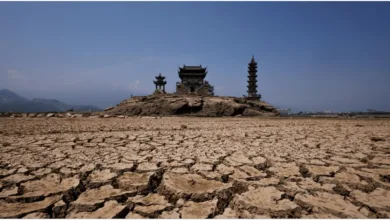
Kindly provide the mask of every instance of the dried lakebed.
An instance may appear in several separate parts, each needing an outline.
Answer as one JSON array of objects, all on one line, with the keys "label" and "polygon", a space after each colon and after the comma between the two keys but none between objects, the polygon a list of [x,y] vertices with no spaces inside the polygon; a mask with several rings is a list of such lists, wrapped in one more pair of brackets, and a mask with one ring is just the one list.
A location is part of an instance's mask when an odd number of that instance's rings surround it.
[{"label": "dried lakebed", "polygon": [[294,119],[222,118],[192,118],[170,117],[166,118],[106,118],[0,118],[0,218],[269,218],[273,217],[284,218],[390,218],[390,120]]}]

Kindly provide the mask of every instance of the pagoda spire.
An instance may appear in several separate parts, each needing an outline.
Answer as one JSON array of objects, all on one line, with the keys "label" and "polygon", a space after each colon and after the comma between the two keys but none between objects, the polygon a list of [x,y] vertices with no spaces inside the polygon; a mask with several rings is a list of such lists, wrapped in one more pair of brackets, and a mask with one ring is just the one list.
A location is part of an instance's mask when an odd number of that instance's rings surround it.
[{"label": "pagoda spire", "polygon": [[254,57],[253,53],[252,56],[251,63],[256,63]]},{"label": "pagoda spire", "polygon": [[247,89],[248,94],[247,98],[250,99],[252,99],[259,100],[261,96],[258,94],[257,93],[257,63],[254,58],[254,55],[252,55],[252,58],[249,64],[248,65],[248,87],[247,85],[248,91]]}]

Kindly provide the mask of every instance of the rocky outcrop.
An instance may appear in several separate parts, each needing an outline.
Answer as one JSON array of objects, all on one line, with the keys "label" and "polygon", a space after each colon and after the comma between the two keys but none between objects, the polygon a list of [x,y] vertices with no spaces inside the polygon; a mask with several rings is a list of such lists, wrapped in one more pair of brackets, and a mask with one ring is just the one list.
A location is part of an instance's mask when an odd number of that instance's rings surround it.
[{"label": "rocky outcrop", "polygon": [[274,107],[262,101],[250,100],[246,100],[242,98],[229,97],[207,96],[181,95],[163,94],[165,95],[157,95],[134,97],[123,101],[115,107],[105,111],[106,114],[113,115],[122,115],[131,116],[138,115],[142,116],[151,115],[182,115],[205,116],[276,116],[280,114]]}]

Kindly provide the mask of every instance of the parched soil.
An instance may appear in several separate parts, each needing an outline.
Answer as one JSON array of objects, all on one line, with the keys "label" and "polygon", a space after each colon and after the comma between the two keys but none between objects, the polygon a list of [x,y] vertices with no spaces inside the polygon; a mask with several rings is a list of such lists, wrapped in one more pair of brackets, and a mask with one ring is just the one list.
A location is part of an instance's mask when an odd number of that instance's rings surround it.
[{"label": "parched soil", "polygon": [[390,218],[390,120],[380,119],[343,120],[339,119],[316,119],[202,118],[168,117],[164,118],[0,118],[0,218]]}]

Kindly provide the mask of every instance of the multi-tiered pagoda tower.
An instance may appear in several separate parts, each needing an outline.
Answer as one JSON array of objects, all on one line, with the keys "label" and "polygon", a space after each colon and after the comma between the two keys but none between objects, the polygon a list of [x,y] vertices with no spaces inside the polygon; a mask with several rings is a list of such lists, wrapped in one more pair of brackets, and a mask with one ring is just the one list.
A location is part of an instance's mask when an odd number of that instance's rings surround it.
[{"label": "multi-tiered pagoda tower", "polygon": [[159,75],[155,77],[156,79],[156,81],[153,81],[156,87],[156,90],[158,90],[164,93],[165,93],[165,86],[167,82],[165,81],[165,77],[161,75],[161,72]]},{"label": "multi-tiered pagoda tower", "polygon": [[254,56],[252,56],[252,58],[249,64],[248,65],[248,92],[247,90],[248,94],[247,99],[255,100],[259,100],[261,98],[261,94],[257,94],[257,63],[254,58]]}]

